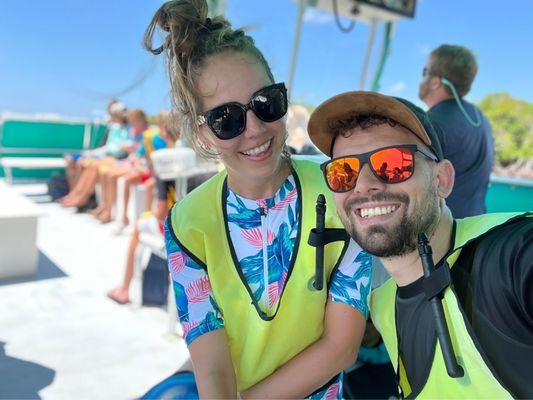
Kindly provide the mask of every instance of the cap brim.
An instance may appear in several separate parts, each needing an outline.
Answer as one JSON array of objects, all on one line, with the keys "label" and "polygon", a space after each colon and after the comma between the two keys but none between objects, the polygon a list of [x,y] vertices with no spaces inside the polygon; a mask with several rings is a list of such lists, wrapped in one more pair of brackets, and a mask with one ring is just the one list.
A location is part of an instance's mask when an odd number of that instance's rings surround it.
[{"label": "cap brim", "polygon": [[421,122],[407,106],[397,99],[374,92],[355,91],[341,94],[328,99],[316,108],[311,115],[308,125],[308,131],[311,141],[325,154],[331,157],[331,152],[332,142],[336,134],[335,129],[337,121],[358,115],[369,114],[376,114],[385,116],[395,120],[403,125],[410,130],[422,140],[426,145],[431,146],[431,141]]}]

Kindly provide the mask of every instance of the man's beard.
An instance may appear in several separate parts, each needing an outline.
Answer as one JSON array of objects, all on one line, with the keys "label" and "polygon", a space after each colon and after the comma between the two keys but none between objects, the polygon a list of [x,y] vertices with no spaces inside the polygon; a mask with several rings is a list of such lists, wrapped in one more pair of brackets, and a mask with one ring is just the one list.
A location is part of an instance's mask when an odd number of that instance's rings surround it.
[{"label": "man's beard", "polygon": [[421,84],[420,83],[418,94],[419,99],[423,101],[427,96],[429,93],[429,88],[427,83],[425,82]]},{"label": "man's beard", "polygon": [[[429,236],[433,231],[438,223],[439,215],[438,199],[436,187],[432,185],[421,200],[414,205],[412,215],[407,215],[410,201],[406,194],[397,194],[383,193],[364,199],[355,199],[347,203],[345,211],[348,217],[341,216],[341,220],[350,236],[367,252],[381,258],[401,256],[412,252],[417,249],[419,233],[425,233]],[[382,225],[368,227],[364,232],[358,230],[355,224],[355,208],[361,204],[376,201],[399,202],[405,206],[404,210],[399,223],[387,227]]]}]

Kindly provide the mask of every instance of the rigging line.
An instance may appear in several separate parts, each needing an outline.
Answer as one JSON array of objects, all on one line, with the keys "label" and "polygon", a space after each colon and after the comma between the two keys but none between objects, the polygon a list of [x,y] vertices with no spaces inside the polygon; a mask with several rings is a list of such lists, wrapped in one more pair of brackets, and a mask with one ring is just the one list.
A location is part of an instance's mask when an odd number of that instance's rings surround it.
[{"label": "rigging line", "polygon": [[337,0],[332,0],[333,9],[335,17],[335,21],[337,26],[341,32],[346,33],[348,33],[352,31],[355,25],[355,21],[353,19],[348,26],[349,27],[343,27],[340,21],[340,18],[338,10],[338,5]]}]

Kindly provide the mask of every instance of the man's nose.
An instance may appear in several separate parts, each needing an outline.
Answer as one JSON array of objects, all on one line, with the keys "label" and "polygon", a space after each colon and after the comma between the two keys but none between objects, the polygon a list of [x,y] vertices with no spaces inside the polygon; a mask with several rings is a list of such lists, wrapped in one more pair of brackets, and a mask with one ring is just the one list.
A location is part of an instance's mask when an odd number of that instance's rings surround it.
[{"label": "man's nose", "polygon": [[362,195],[371,195],[385,190],[387,184],[378,179],[375,175],[371,170],[369,165],[365,164],[362,168],[360,172],[357,180],[356,185],[353,190],[355,194],[356,193]]}]

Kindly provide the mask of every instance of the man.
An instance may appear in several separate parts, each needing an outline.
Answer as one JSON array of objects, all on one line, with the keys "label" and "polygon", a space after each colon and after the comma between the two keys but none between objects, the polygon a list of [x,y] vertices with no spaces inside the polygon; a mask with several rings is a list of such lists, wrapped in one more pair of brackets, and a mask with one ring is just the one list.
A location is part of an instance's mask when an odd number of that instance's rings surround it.
[{"label": "man", "polygon": [[[367,251],[378,257],[392,278],[371,292],[371,318],[382,336],[398,376],[404,396],[427,398],[533,398],[533,242],[533,218],[517,214],[489,214],[455,221],[445,201],[454,185],[454,172],[452,164],[444,158],[438,137],[426,114],[408,101],[369,92],[349,92],[329,99],[316,109],[310,119],[308,130],[313,143],[331,159],[322,165],[328,188],[333,189],[339,214],[348,233]],[[454,352],[464,372],[464,377],[452,378],[447,374],[441,349],[438,344],[432,307],[425,294],[440,294],[431,285],[435,279],[425,279],[417,241],[420,233],[425,233],[429,239],[438,276],[445,277],[449,267],[452,278],[451,288],[444,285],[442,301]]]},{"label": "man", "polygon": [[456,219],[486,213],[485,199],[494,157],[492,131],[490,123],[477,107],[462,99],[470,90],[478,69],[475,57],[471,51],[464,47],[453,45],[441,45],[430,54],[428,62],[423,71],[423,78],[419,88],[419,97],[429,108],[428,115],[436,130],[442,149],[444,157],[452,162],[456,173],[455,185],[446,202]]}]

